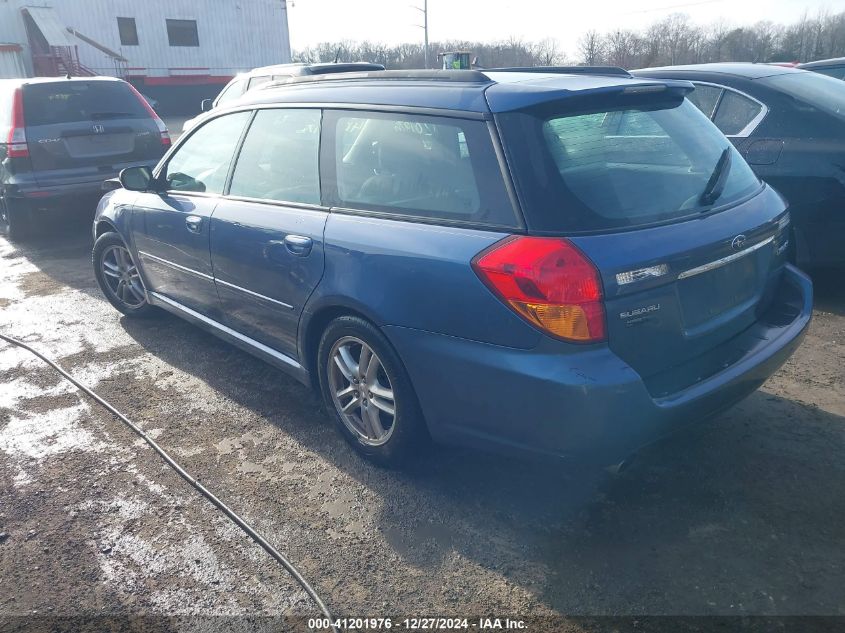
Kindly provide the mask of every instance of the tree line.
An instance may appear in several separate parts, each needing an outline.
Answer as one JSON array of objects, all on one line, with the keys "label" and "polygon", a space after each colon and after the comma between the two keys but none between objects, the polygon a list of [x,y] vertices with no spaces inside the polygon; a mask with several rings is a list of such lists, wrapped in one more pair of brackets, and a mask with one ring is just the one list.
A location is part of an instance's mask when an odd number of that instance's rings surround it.
[{"label": "tree line", "polygon": [[[807,14],[793,24],[783,25],[764,20],[750,26],[735,27],[723,20],[706,25],[696,25],[686,14],[673,14],[642,30],[616,29],[608,32],[588,31],[577,40],[575,58],[569,57],[560,41],[550,38],[535,42],[514,38],[497,42],[447,41],[431,43],[429,66],[438,67],[437,52],[470,50],[482,67],[531,66],[575,64],[598,65],[607,64],[629,68],[727,61],[770,62],[806,61],[845,56],[845,12],[833,13],[823,11],[812,17]],[[424,46],[420,43],[406,43],[393,46],[381,43],[344,41],[323,43],[294,52],[294,61],[309,63],[339,61],[368,61],[382,64],[389,69],[423,68],[424,64]]]}]

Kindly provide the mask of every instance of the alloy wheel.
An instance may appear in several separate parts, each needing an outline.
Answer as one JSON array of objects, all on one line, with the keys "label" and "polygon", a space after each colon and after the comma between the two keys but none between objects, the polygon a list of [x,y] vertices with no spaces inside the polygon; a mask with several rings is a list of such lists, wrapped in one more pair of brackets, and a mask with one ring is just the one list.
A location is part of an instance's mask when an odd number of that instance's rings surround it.
[{"label": "alloy wheel", "polygon": [[138,308],[145,304],[146,300],[145,291],[137,267],[134,263],[130,253],[125,246],[115,245],[108,247],[104,252],[101,259],[101,271],[104,279],[109,289],[116,298],[130,308]]},{"label": "alloy wheel", "polygon": [[361,443],[371,446],[383,445],[389,440],[395,427],[396,411],[395,398],[389,375],[375,351],[365,342],[355,336],[347,336],[338,340],[333,346],[328,357],[328,381],[333,402],[342,421]]}]

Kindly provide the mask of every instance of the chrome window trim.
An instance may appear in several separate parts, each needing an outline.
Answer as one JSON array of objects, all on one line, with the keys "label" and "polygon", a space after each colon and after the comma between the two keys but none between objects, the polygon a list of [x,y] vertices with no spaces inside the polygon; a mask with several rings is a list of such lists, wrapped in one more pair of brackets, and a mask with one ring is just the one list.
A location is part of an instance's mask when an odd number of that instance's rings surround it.
[{"label": "chrome window trim", "polygon": [[749,94],[735,88],[724,85],[711,82],[695,80],[688,80],[695,85],[709,86],[723,90],[711,114],[708,118],[715,123],[715,116],[724,98],[724,92],[729,91],[752,101],[761,107],[760,112],[741,130],[737,133],[724,135],[728,138],[746,138],[752,134],[768,114],[769,110],[767,105]]},{"label": "chrome window trim", "polygon": [[218,283],[227,287],[244,293],[271,303],[273,303],[292,310],[294,306],[286,303],[266,296],[228,282],[215,278],[216,283]]},{"label": "chrome window trim", "polygon": [[175,263],[144,251],[139,250],[138,252],[142,259],[147,258],[172,268],[201,278],[210,281],[214,281],[214,277],[201,272]]},{"label": "chrome window trim", "polygon": [[317,204],[276,200],[274,199],[257,198],[245,196],[225,194],[219,197],[223,200],[237,202],[253,203],[277,207],[281,207],[285,209],[299,211],[308,211],[326,213],[330,213],[330,207]]},{"label": "chrome window trim", "polygon": [[682,272],[678,274],[677,279],[680,280],[710,271],[742,258],[760,249],[774,241],[774,235],[741,251],[708,263]]}]

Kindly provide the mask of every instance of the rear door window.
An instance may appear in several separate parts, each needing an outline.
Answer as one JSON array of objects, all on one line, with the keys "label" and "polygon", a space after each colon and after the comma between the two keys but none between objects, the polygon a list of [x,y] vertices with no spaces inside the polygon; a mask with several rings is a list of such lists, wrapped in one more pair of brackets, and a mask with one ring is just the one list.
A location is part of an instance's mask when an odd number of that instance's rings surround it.
[{"label": "rear door window", "polygon": [[258,111],[239,154],[228,195],[266,200],[315,204],[320,204],[319,169],[320,111],[297,109],[270,109]]},{"label": "rear door window", "polygon": [[23,90],[25,118],[27,126],[35,126],[87,121],[100,121],[112,119],[131,119],[150,118],[147,110],[126,83],[115,81],[87,81],[67,80],[62,82],[50,83],[37,83],[26,85]]},{"label": "rear door window", "polygon": [[213,119],[200,127],[177,149],[166,165],[164,176],[169,190],[177,191],[221,194],[224,188],[235,150],[240,140],[244,128],[251,115],[251,112],[238,112]]},{"label": "rear door window", "polygon": [[518,224],[510,202],[486,122],[419,115],[368,113],[334,113],[334,143],[335,193],[338,206],[390,214],[512,227]]},{"label": "rear door window", "polygon": [[740,135],[752,131],[747,129],[761,113],[763,109],[762,104],[731,90],[726,90],[720,101],[713,120],[717,127],[726,135]]}]

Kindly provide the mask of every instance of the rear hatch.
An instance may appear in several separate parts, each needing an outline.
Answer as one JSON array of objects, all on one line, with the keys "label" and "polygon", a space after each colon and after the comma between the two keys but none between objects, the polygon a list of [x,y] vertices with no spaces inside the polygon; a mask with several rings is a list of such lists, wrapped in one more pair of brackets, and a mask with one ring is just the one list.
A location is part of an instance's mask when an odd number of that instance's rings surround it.
[{"label": "rear hatch", "polygon": [[65,80],[56,82],[27,84],[24,88],[24,115],[31,160],[37,183],[41,185],[52,185],[89,179],[94,180],[115,175],[122,164],[137,162],[155,163],[163,152],[159,127],[131,88],[125,82],[94,80],[89,81]]},{"label": "rear hatch", "polygon": [[608,340],[610,348],[639,373],[654,397],[667,396],[712,375],[737,361],[747,350],[728,343],[752,325],[766,308],[777,285],[784,260],[786,240],[784,203],[772,189],[765,188],[756,196],[724,211],[684,222],[617,234],[575,237],[571,240],[598,266],[604,287]]},{"label": "rear hatch", "polygon": [[513,165],[520,165],[515,175],[531,233],[565,235],[595,264],[601,276],[605,299],[608,346],[643,377],[653,396],[665,396],[689,386],[737,360],[744,352],[728,343],[753,324],[768,302],[783,265],[786,215],[781,196],[763,186],[726,138],[684,97],[658,96],[617,99],[611,108],[582,108],[572,114],[556,103],[534,111],[499,115],[505,137],[516,141],[506,144]]}]

